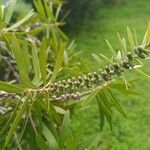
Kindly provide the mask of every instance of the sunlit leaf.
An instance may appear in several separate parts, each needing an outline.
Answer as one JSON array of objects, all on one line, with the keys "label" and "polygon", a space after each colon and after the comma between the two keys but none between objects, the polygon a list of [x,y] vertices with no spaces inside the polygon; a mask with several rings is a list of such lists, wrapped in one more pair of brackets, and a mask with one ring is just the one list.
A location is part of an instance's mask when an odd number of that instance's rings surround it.
[{"label": "sunlit leaf", "polygon": [[112,46],[109,42],[109,41],[105,39],[106,41],[106,43],[111,52],[113,56],[116,56],[116,53]]},{"label": "sunlit leaf", "polygon": [[31,17],[32,17],[34,13],[32,9],[27,15],[16,23],[11,26],[10,27],[5,29],[4,31],[6,32],[11,31],[17,28],[23,24]]},{"label": "sunlit leaf", "polygon": [[128,38],[131,48],[134,48],[135,46],[134,40],[131,30],[130,31],[129,27],[127,27],[127,32]]},{"label": "sunlit leaf", "polygon": [[142,46],[142,47],[146,48],[149,47],[150,43],[150,24],[149,22],[147,30],[143,39]]}]

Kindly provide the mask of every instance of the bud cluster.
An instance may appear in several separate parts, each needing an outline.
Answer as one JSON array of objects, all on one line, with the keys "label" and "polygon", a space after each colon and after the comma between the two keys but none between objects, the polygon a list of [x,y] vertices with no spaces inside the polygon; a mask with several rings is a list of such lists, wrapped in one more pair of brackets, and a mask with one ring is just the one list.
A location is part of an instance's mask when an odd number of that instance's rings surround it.
[{"label": "bud cluster", "polygon": [[[70,78],[66,80],[59,81],[52,83],[45,87],[40,89],[34,89],[36,90],[30,89],[25,92],[38,93],[43,93],[48,92],[52,100],[56,101],[59,100],[63,101],[69,99],[73,99],[77,100],[86,95],[90,94],[91,92],[92,91],[98,87],[101,87],[108,83],[112,81],[112,80],[115,75],[120,76],[121,76],[125,69],[132,69],[136,68],[136,66],[133,61],[135,58],[138,59],[144,59],[148,57],[148,55],[150,52],[149,50],[146,50],[140,47],[137,47],[132,51],[128,53],[120,60],[119,60],[115,57],[111,63],[103,68],[104,69],[100,69],[97,71],[93,72],[79,76]],[[7,95],[5,92],[2,97],[14,96],[16,95]]]},{"label": "bud cluster", "polygon": [[135,59],[133,58],[138,58],[143,59],[147,57],[150,52],[147,50],[145,50],[140,47],[136,48],[135,49],[135,50],[127,54],[125,58],[123,60],[116,62],[118,61],[114,61],[107,66],[106,65],[103,69],[99,69],[98,71],[85,74],[81,76],[75,77],[73,77],[69,79],[56,82],[50,84],[49,87],[40,90],[39,92],[42,91],[42,92],[47,91],[50,93],[52,100],[58,100],[75,99],[79,99],[83,96],[88,94],[87,93],[98,86],[102,86],[107,82],[111,81],[112,80],[114,75],[121,76],[125,69],[130,69],[134,68],[135,65],[131,62]]},{"label": "bud cluster", "polygon": [[134,65],[132,61],[136,58],[144,59],[149,56],[148,55],[150,52],[150,51],[142,49],[141,47],[137,47],[139,48],[135,48],[132,52],[128,53],[124,59],[119,62],[115,61],[114,61],[107,66],[106,65],[103,69],[99,69],[99,70],[95,72],[89,73],[88,74],[76,77],[73,77],[69,79],[56,82],[50,84],[48,88],[44,90],[48,90],[53,100],[57,100],[76,99],[80,99],[80,98],[88,93],[90,93],[86,91],[90,91],[98,86],[102,86],[107,82],[111,81],[112,80],[114,75],[121,76],[125,69],[133,69],[135,65]]}]

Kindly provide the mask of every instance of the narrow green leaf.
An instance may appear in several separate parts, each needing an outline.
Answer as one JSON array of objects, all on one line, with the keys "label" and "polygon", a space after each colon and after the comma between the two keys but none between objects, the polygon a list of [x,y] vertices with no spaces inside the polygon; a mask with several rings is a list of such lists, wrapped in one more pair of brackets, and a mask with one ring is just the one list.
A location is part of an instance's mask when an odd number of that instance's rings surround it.
[{"label": "narrow green leaf", "polygon": [[42,137],[38,134],[36,136],[36,140],[37,146],[38,146],[40,150],[50,150],[48,146]]},{"label": "narrow green leaf", "polygon": [[32,9],[26,16],[16,23],[4,30],[6,32],[11,31],[17,28],[28,20],[28,19],[32,17],[34,13]]},{"label": "narrow green leaf", "polygon": [[49,149],[54,150],[58,149],[56,150],[60,149],[59,148],[57,141],[51,132],[44,123],[42,124],[43,130],[43,134],[46,139],[48,143]]},{"label": "narrow green leaf", "polygon": [[40,19],[45,20],[46,18],[45,10],[44,9],[43,4],[41,0],[34,0],[34,5],[36,9]]},{"label": "narrow green leaf", "polygon": [[116,56],[116,53],[109,41],[106,39],[105,40],[107,45],[111,52],[113,56]]},{"label": "narrow green leaf", "polygon": [[67,65],[69,61],[68,58],[69,60],[68,55],[68,54],[66,50],[64,52],[64,64],[66,64]]},{"label": "narrow green leaf", "polygon": [[102,106],[101,101],[100,102],[98,95],[97,97],[97,101],[99,108],[100,122],[100,130],[102,130],[104,126],[105,121],[105,117]]},{"label": "narrow green leaf", "polygon": [[74,150],[76,150],[82,138],[83,133],[85,126],[85,121],[83,120],[80,124],[75,134],[74,135],[74,145],[73,143],[74,147]]},{"label": "narrow green leaf", "polygon": [[17,115],[10,128],[8,134],[6,138],[5,145],[6,148],[9,143],[14,133],[14,132],[16,129],[21,119],[24,112],[28,105],[28,97],[29,99],[28,95],[25,99],[25,100],[18,112]]},{"label": "narrow green leaf", "polygon": [[124,48],[122,44],[123,44],[122,41],[122,39],[119,33],[117,33],[118,39],[121,47],[121,51],[123,55],[124,53],[123,48],[124,50]]},{"label": "narrow green leaf", "polygon": [[62,7],[62,5],[59,5],[56,12],[55,17],[56,21],[57,21]]},{"label": "narrow green leaf", "polygon": [[108,63],[112,62],[111,61],[108,57],[102,54],[99,54],[99,55],[102,59],[103,60],[107,62]]},{"label": "narrow green leaf", "polygon": [[27,71],[26,69],[27,74],[26,77],[28,77],[29,73],[29,55],[28,42],[26,41],[22,41],[22,53],[23,57],[22,55],[24,62],[24,63],[26,67]]},{"label": "narrow green leaf", "polygon": [[39,65],[41,74],[44,84],[46,84],[46,73],[47,67],[46,69],[47,61],[47,41],[44,37],[41,43],[41,45],[39,51]]},{"label": "narrow green leaf", "polygon": [[35,44],[33,42],[32,45],[32,56],[33,70],[34,71],[35,79],[36,83],[39,84],[40,80],[40,71],[39,62],[38,53],[38,49],[37,49]]},{"label": "narrow green leaf", "polygon": [[23,102],[19,101],[16,106],[11,115],[7,122],[3,128],[0,133],[0,138],[4,133],[5,132],[6,132],[11,123],[14,119],[16,116],[16,112],[17,114],[18,108],[19,108],[21,103]]},{"label": "narrow green leaf", "polygon": [[5,7],[6,6],[2,5],[0,7],[0,26],[3,26],[4,22],[3,24],[4,16],[4,11]]},{"label": "narrow green leaf", "polygon": [[89,146],[89,142],[90,144],[91,145],[94,140],[98,137],[99,137],[99,134],[101,133],[97,133],[95,134],[94,134],[90,136],[80,143],[78,147],[78,150],[84,150],[88,148]]},{"label": "narrow green leaf", "polygon": [[125,38],[122,38],[122,45],[125,55],[127,52],[127,46]]},{"label": "narrow green leaf", "polygon": [[53,8],[54,10],[53,3],[51,0],[49,3],[49,9],[51,13],[48,15],[50,15],[50,19],[53,21],[51,22],[55,22],[55,20],[54,12]]},{"label": "narrow green leaf", "polygon": [[51,31],[50,29],[52,36],[53,45],[55,52],[57,52],[58,48],[58,40],[56,32],[56,28],[51,28]]},{"label": "narrow green leaf", "polygon": [[138,69],[136,69],[132,70],[139,74],[149,79],[150,77],[150,75],[148,75],[142,71]]},{"label": "narrow green leaf", "polygon": [[64,44],[61,40],[60,45],[59,51],[56,58],[56,59],[54,68],[52,77],[51,78],[51,82],[53,82],[56,78],[58,74],[59,70],[60,71],[62,64],[64,60],[64,54],[65,46],[65,42]]},{"label": "narrow green leaf", "polygon": [[65,138],[66,140],[66,136],[68,132],[71,120],[70,119],[70,113],[68,109],[65,113],[61,127],[60,132],[60,143],[61,147],[63,147],[64,141]]},{"label": "narrow green leaf", "polygon": [[29,108],[26,109],[28,109],[26,113],[24,121],[22,125],[22,128],[21,133],[19,138],[19,142],[21,142],[23,136],[26,129],[29,118],[29,117],[31,110],[33,102]]},{"label": "narrow green leaf", "polygon": [[6,11],[5,14],[6,12],[4,21],[6,24],[10,24],[9,23],[11,19],[16,5],[17,1],[18,0],[11,0],[11,2],[8,7],[7,7],[5,11]]},{"label": "narrow green leaf", "polygon": [[127,28],[127,32],[128,38],[131,48],[134,48],[135,47],[134,40],[133,36],[130,29],[129,28],[128,26]]},{"label": "narrow green leaf", "polygon": [[20,72],[24,73],[25,76],[28,76],[28,67],[26,63],[25,65],[25,62],[22,56],[23,55],[23,51],[22,53],[19,41],[15,35],[14,33],[12,36],[12,50],[15,57],[16,61],[19,71],[22,71]]},{"label": "narrow green leaf", "polygon": [[128,117],[127,116],[125,112],[115,97],[110,90],[107,89],[110,95],[111,96],[109,96],[111,101],[112,101],[113,104],[124,117]]},{"label": "narrow green leaf", "polygon": [[138,46],[139,45],[138,42],[137,36],[135,28],[134,29],[134,35],[135,45]]},{"label": "narrow green leaf", "polygon": [[57,28],[57,30],[60,34],[64,40],[68,41],[69,40],[67,36],[61,29]]},{"label": "narrow green leaf", "polygon": [[18,74],[20,75],[20,79],[23,84],[24,85],[29,88],[35,89],[36,87],[25,75],[21,72]]},{"label": "narrow green leaf", "polygon": [[111,130],[112,128],[112,118],[111,109],[109,101],[107,97],[107,95],[104,91],[100,91],[97,96],[100,97],[98,99],[101,104],[103,111],[105,114],[105,116],[110,127]]},{"label": "narrow green leaf", "polygon": [[101,59],[98,55],[93,53],[92,55],[96,62],[100,65],[102,64],[102,60]]},{"label": "narrow green leaf", "polygon": [[150,24],[149,22],[148,27],[143,39],[142,45],[144,48],[149,47],[150,43]]},{"label": "narrow green leaf", "polygon": [[51,10],[49,6],[49,5],[50,4],[45,1],[43,1],[44,6],[46,15],[48,20],[51,21],[51,19],[52,21],[51,16],[53,12],[51,12]]},{"label": "narrow green leaf", "polygon": [[72,134],[70,132],[68,133],[67,134],[66,139],[65,150],[75,150],[74,146],[74,142],[75,142]]}]

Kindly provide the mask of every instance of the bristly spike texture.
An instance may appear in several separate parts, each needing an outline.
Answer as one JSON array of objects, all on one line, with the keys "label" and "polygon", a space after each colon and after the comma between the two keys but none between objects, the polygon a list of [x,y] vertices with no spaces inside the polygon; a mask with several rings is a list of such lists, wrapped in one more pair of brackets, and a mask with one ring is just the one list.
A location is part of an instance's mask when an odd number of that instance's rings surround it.
[{"label": "bristly spike texture", "polygon": [[109,64],[102,69],[100,69],[97,71],[88,73],[88,74],[76,77],[73,77],[69,79],[56,82],[50,84],[45,88],[40,89],[36,90],[32,90],[32,92],[42,93],[48,91],[51,97],[51,100],[54,101],[62,101],[71,99],[78,100],[82,97],[89,94],[95,89],[100,86],[102,87],[102,86],[108,82],[110,82],[115,78],[113,78],[115,75],[120,76],[122,75],[124,71],[128,69],[132,69],[136,68],[137,65],[133,62],[135,58],[138,59],[143,59],[147,58],[150,52],[149,50],[146,50],[141,47],[137,47],[133,49],[133,51],[127,53],[126,55],[127,56],[121,59],[123,60],[119,60],[119,64],[116,60],[117,59],[113,59],[114,61]]}]

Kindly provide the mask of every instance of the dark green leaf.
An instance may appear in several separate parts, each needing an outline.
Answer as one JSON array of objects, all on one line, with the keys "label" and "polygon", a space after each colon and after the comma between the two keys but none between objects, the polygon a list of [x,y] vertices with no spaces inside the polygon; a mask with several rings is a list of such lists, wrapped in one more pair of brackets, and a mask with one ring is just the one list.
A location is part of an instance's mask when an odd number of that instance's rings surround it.
[{"label": "dark green leaf", "polygon": [[46,67],[47,63],[46,65],[47,61],[47,41],[44,37],[41,43],[41,45],[39,51],[39,64],[42,77],[44,84],[46,84],[46,70],[47,68]]},{"label": "dark green leaf", "polygon": [[8,132],[8,134],[6,138],[5,145],[6,147],[8,145],[10,141],[13,136],[14,132],[16,129],[19,123],[22,118],[22,116],[28,105],[28,99],[29,101],[28,96],[23,100],[25,100],[18,112],[17,115],[14,120]]},{"label": "dark green leaf", "polygon": [[50,150],[48,146],[42,137],[38,134],[36,136],[37,147],[38,146],[40,150]]}]

